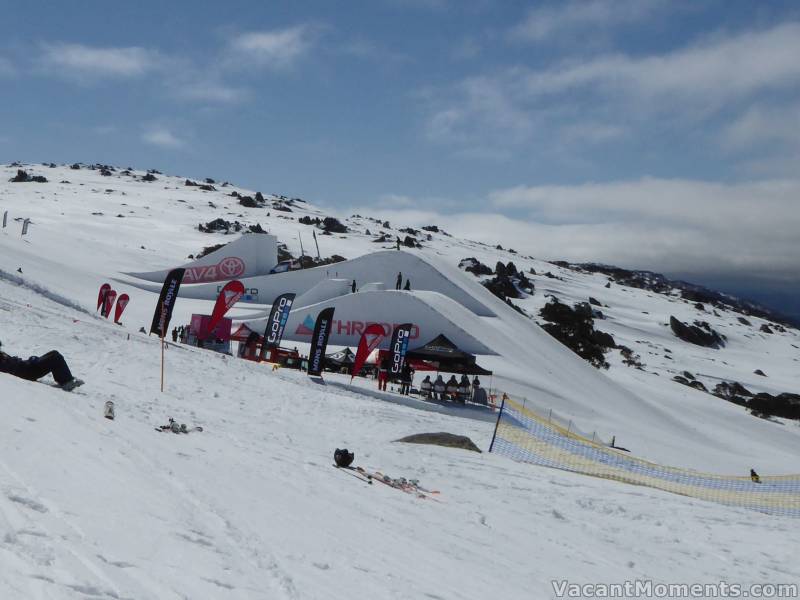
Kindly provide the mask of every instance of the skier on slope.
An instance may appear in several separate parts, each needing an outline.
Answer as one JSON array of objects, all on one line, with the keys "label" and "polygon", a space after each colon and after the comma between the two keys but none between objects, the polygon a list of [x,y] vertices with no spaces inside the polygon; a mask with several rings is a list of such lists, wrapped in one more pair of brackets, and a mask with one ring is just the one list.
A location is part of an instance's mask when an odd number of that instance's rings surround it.
[{"label": "skier on slope", "polygon": [[0,371],[30,381],[35,381],[44,376],[51,373],[57,384],[66,391],[70,391],[84,383],[82,380],[73,377],[63,356],[58,352],[54,350],[40,356],[32,356],[26,360],[6,354],[0,350]]}]

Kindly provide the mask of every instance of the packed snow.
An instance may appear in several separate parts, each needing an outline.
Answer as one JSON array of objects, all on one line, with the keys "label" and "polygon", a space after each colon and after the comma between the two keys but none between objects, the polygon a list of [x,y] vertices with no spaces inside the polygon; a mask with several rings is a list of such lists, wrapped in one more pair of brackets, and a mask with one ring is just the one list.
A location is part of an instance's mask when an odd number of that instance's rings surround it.
[{"label": "packed snow", "polygon": [[[7,183],[17,167],[0,167],[0,213],[9,210],[9,226],[0,232],[0,338],[5,352],[26,356],[58,348],[86,385],[70,394],[44,382],[31,383],[0,374],[0,598],[554,598],[553,579],[582,583],[647,579],[659,582],[797,583],[800,572],[792,553],[796,547],[795,521],[519,463],[492,454],[392,442],[409,434],[440,431],[466,435],[485,451],[492,436],[493,422],[407,403],[362,381],[351,387],[335,376],[323,387],[296,371],[280,370],[181,345],[167,347],[165,392],[161,394],[159,341],[137,331],[149,327],[156,295],[114,284],[132,297],[120,327],[94,314],[98,286],[119,273],[157,270],[187,261],[187,256],[232,237],[198,232],[197,224],[219,217],[263,226],[299,256],[301,231],[307,253],[311,231],[294,218],[331,214],[302,201],[293,204],[293,213],[241,207],[229,192],[252,193],[230,185],[212,192],[184,186],[184,179],[156,174],[156,181],[84,168],[25,166],[50,183]],[[579,380],[608,380],[597,389],[620,390],[623,404],[603,392],[596,399],[564,395],[553,409],[585,430],[612,433],[643,456],[671,464],[745,474],[752,465],[765,475],[795,471],[800,428],[795,421],[757,419],[745,409],[671,381],[672,375],[688,369],[707,381],[737,380],[756,391],[797,392],[800,337],[795,329],[769,336],[740,324],[733,313],[703,316],[729,338],[722,352],[686,345],[663,326],[671,314],[687,321],[697,317],[693,305],[668,296],[620,286],[604,287],[606,279],[435,233],[421,251],[453,266],[469,255],[489,264],[512,259],[518,267],[557,274],[561,279],[532,276],[537,291],[518,304],[532,315],[550,292],[567,302],[598,298],[608,319],[596,323],[641,355],[645,370],[627,367],[612,353],[609,371],[597,371],[549,340],[538,351]],[[423,499],[377,483],[369,485],[331,467],[334,448],[353,449],[357,464],[398,477],[414,478],[439,493]],[[371,241],[384,227],[363,217],[345,221],[352,233],[318,237],[322,254],[353,258],[388,245]],[[547,377],[535,365],[496,377],[495,385],[536,402],[534,381]],[[180,299],[172,323],[187,323],[191,312],[209,312],[209,302]],[[170,417],[205,429],[185,436],[155,431]],[[110,399],[116,406],[116,420],[103,419],[103,404]],[[502,372],[497,356],[478,360]],[[19,236],[22,218],[32,219],[27,236]]]}]

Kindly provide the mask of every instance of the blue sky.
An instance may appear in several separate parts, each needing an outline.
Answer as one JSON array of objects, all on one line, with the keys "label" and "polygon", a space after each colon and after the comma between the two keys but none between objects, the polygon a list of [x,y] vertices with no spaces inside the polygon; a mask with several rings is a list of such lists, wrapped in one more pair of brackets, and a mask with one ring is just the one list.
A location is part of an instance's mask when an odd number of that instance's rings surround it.
[{"label": "blue sky", "polygon": [[0,30],[0,157],[6,161],[106,162],[199,177],[210,176],[268,192],[296,195],[343,211],[382,215],[413,224],[436,222],[455,233],[487,241],[499,240],[540,257],[602,261],[663,271],[770,295],[790,311],[800,285],[800,181],[800,5],[795,2],[612,0],[529,2],[474,0],[382,0],[339,2],[220,2],[52,3],[6,0]]}]

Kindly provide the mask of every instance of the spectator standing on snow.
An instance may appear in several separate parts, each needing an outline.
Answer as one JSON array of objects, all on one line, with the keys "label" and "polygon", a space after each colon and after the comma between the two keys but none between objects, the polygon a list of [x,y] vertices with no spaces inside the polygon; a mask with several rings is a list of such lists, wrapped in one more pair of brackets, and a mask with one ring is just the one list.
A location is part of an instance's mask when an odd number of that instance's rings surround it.
[{"label": "spectator standing on snow", "polygon": [[178,330],[176,326],[172,331],[171,333],[173,342],[176,343],[177,343],[178,337]]},{"label": "spectator standing on snow", "polygon": [[52,375],[58,385],[67,392],[85,383],[73,376],[63,356],[57,351],[53,350],[41,356],[32,356],[26,360],[12,356],[0,351],[0,372],[5,373],[30,381],[35,381],[48,374]]},{"label": "spectator standing on snow", "polygon": [[402,286],[402,282],[403,278],[401,272],[398,272],[396,280],[396,290],[400,290]]},{"label": "spectator standing on snow", "polygon": [[388,358],[385,357],[380,360],[379,364],[378,375],[378,388],[382,391],[386,391],[388,381],[388,377],[389,363]]},{"label": "spectator standing on snow", "polygon": [[396,248],[399,252],[400,249],[401,241],[398,235],[396,238]]},{"label": "spectator standing on snow", "polygon": [[401,395],[409,395],[411,386],[413,381],[413,375],[411,367],[407,364],[404,364],[401,373]]},{"label": "spectator standing on snow", "polygon": [[355,278],[352,282],[351,289],[351,293],[355,293],[357,288],[356,287],[356,282]]}]

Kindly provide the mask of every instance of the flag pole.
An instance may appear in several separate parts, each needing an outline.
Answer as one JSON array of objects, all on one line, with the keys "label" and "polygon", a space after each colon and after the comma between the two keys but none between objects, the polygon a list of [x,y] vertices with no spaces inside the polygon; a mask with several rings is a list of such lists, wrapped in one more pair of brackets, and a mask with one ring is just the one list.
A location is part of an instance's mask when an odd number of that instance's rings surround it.
[{"label": "flag pole", "polygon": [[162,335],[160,339],[161,343],[161,391],[163,394],[164,388],[164,337],[162,331]]}]

